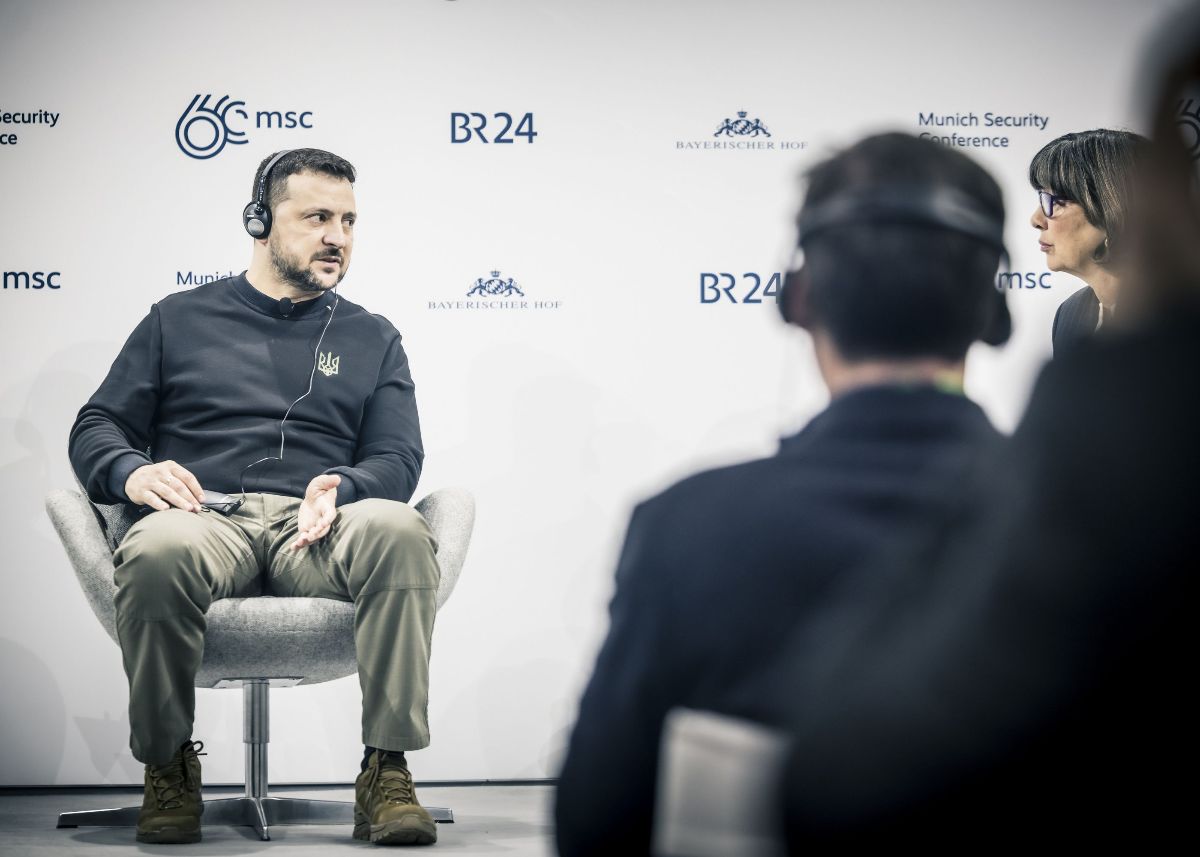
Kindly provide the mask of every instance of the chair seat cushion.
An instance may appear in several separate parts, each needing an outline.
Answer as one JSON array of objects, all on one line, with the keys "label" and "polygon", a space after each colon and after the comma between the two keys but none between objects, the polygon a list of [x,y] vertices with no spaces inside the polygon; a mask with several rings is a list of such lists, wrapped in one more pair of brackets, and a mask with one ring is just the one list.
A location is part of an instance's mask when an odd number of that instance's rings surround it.
[{"label": "chair seat cushion", "polygon": [[209,611],[203,662],[195,681],[197,687],[210,687],[224,679],[247,678],[296,678],[307,684],[338,679],[355,673],[357,668],[353,629],[355,606],[351,603],[319,598],[262,597],[222,599],[213,603]]},{"label": "chair seat cushion", "polygon": [[[224,679],[265,678],[292,678],[307,684],[343,678],[356,672],[353,604],[323,599],[258,597],[247,599],[225,599],[214,602],[209,610],[205,652],[195,685],[209,688]],[[46,507],[78,577],[86,599],[110,637],[117,641],[114,599],[116,591],[111,553],[137,518],[137,509],[129,505],[92,505],[80,491],[57,490],[46,496]],[[436,602],[439,610],[455,588],[470,541],[475,515],[474,498],[462,488],[442,488],[426,496],[413,507],[427,520],[438,544],[437,557],[442,574]]]},{"label": "chair seat cushion", "polygon": [[142,517],[138,506],[126,503],[110,505],[104,504],[91,504],[101,523],[105,539],[111,552],[115,551],[129,530]]}]

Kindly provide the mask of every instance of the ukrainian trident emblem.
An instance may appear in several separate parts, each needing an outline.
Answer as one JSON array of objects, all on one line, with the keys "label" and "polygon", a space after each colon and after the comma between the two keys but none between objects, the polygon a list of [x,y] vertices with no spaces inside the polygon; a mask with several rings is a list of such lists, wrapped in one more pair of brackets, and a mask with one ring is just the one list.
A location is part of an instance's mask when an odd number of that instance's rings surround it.
[{"label": "ukrainian trident emblem", "polygon": [[338,374],[338,370],[340,361],[340,356],[334,356],[331,352],[325,353],[323,352],[319,354],[317,369],[327,377]]}]

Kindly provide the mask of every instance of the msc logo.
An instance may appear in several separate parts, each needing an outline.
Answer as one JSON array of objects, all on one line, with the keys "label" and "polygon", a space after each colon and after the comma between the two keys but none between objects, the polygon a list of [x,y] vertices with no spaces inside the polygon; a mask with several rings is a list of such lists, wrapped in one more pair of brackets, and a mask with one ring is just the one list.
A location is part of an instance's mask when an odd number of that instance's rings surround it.
[{"label": "msc logo", "polygon": [[737,111],[738,119],[725,118],[713,136],[747,136],[758,137],[760,134],[771,138],[771,134],[758,118],[747,120],[747,111]]},{"label": "msc logo", "polygon": [[312,111],[256,111],[252,122],[244,101],[233,101],[227,94],[212,104],[213,95],[196,94],[178,120],[175,131],[177,145],[184,154],[197,159],[209,159],[220,153],[227,144],[238,145],[248,143],[247,132],[238,126],[244,123],[258,129],[279,129],[311,128]]},{"label": "msc logo", "polygon": [[331,351],[327,353],[321,352],[319,356],[317,369],[327,377],[338,374],[340,360],[340,356],[334,356]]},{"label": "msc logo", "polygon": [[[722,302],[722,295],[733,304],[761,304],[763,297],[775,299],[781,286],[782,274],[778,272],[771,274],[763,288],[763,277],[756,273],[750,272],[742,274],[740,278],[730,273],[701,272],[699,280],[701,304],[711,304]],[[740,298],[734,292],[744,292]],[[727,285],[721,286],[723,280]]]},{"label": "msc logo", "polygon": [[1000,291],[1017,289],[1052,288],[1052,283],[1046,282],[1051,276],[1051,272],[1047,271],[1038,274],[1031,272],[1002,272],[997,275],[996,289]]},{"label": "msc logo", "polygon": [[480,278],[476,280],[471,290],[467,293],[466,297],[479,296],[491,297],[498,296],[510,296],[515,295],[525,297],[524,293],[516,282],[511,277],[506,280],[500,278],[500,270],[492,270],[489,279]]},{"label": "msc logo", "polygon": [[45,288],[56,290],[61,288],[61,283],[56,280],[62,275],[59,271],[47,272],[5,271],[2,275],[3,290],[33,289],[38,290]]},{"label": "msc logo", "polygon": [[[486,114],[474,112],[470,113],[452,112],[450,116],[451,124],[450,143],[466,143],[476,139],[485,144],[490,143],[484,131],[488,121]],[[533,113],[525,113],[513,131],[513,115],[503,112],[493,114],[493,119],[503,121],[503,126],[490,142],[497,144],[511,144],[515,142],[513,137],[525,137],[527,142],[531,144],[539,133],[533,130]],[[513,136],[508,136],[511,129]]]},{"label": "msc logo", "polygon": [[1181,130],[1184,141],[1193,160],[1200,159],[1200,98],[1180,99],[1177,115],[1176,123]]}]

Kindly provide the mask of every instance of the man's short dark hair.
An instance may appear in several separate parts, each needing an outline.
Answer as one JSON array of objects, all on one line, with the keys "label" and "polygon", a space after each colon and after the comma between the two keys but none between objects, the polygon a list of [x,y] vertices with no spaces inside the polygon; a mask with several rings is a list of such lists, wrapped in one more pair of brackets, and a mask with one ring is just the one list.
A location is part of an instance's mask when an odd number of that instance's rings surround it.
[{"label": "man's short dark hair", "polygon": [[1048,190],[1054,195],[1078,203],[1093,226],[1105,231],[1112,245],[1117,244],[1124,233],[1134,177],[1140,159],[1148,152],[1148,141],[1136,133],[1118,130],[1096,129],[1062,135],[1046,145],[1034,156],[1029,169],[1029,180],[1034,189]]},{"label": "man's short dark hair", "polygon": [[[929,225],[901,223],[865,223],[829,229],[804,241],[808,312],[816,325],[828,331],[842,356],[852,360],[935,356],[955,360],[963,359],[971,343],[983,333],[996,309],[995,275],[999,264],[1000,250],[971,237]],[[875,187],[909,185],[952,188],[970,198],[983,211],[1004,222],[1002,190],[980,165],[961,153],[937,143],[898,132],[869,137],[807,171],[808,188],[801,213],[846,192],[863,192]]]},{"label": "man's short dark hair", "polygon": [[[318,149],[304,148],[290,151],[281,158],[271,169],[267,184],[266,207],[273,212],[278,203],[286,197],[287,177],[293,174],[304,172],[311,172],[348,180],[352,185],[356,179],[356,169],[346,160],[330,152]],[[257,199],[259,184],[264,168],[278,152],[269,155],[261,161],[256,171],[252,187],[251,200]]]}]

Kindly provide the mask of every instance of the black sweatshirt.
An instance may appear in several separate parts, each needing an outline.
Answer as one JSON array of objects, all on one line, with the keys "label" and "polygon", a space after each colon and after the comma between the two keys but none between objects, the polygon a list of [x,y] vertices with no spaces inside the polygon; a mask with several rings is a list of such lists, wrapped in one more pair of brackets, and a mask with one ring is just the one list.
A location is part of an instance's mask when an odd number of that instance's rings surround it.
[{"label": "black sweatshirt", "polygon": [[[194,473],[203,488],[232,493],[241,491],[240,476],[248,464],[280,453],[280,422],[289,405],[306,391],[312,374],[312,393],[294,406],[286,422],[283,461],[267,461],[245,470],[245,490],[301,497],[309,481],[320,473],[339,473],[338,504],[371,497],[409,501],[417,484],[423,456],[414,388],[400,334],[389,321],[331,293],[294,305],[285,318],[277,301],[251,287],[244,274],[166,297],[154,305],[128,339],[99,389],[81,410],[70,433],[69,456],[75,472],[93,502],[128,502],[123,485],[135,468],[170,458]],[[314,350],[332,310],[333,315],[320,347],[320,366],[314,373]]]}]

